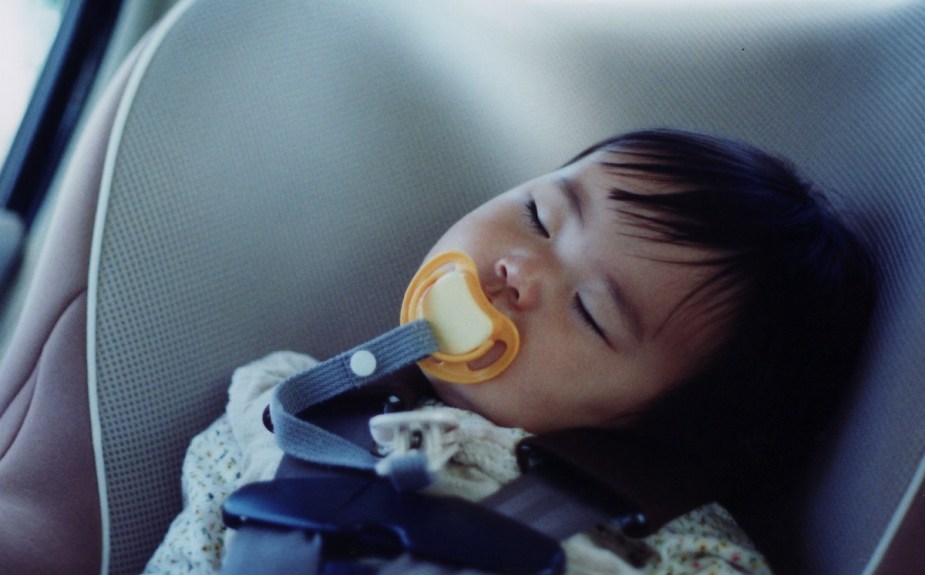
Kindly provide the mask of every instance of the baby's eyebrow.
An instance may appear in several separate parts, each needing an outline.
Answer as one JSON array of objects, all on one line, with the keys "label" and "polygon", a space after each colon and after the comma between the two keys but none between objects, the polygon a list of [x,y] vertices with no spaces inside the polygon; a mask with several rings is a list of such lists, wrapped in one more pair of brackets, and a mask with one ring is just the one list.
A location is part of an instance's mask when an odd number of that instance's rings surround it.
[{"label": "baby's eyebrow", "polygon": [[583,202],[583,197],[577,187],[577,182],[570,178],[564,176],[557,179],[558,187],[565,197],[572,212],[574,212],[579,221],[582,226],[584,225]]}]

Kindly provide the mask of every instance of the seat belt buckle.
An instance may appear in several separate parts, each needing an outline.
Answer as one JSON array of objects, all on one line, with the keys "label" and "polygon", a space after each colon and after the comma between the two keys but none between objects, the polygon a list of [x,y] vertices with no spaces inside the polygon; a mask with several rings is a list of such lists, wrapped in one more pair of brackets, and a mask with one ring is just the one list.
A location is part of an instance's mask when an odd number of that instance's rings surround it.
[{"label": "seat belt buckle", "polygon": [[427,411],[410,411],[382,414],[371,418],[369,422],[369,430],[377,445],[377,453],[385,457],[376,464],[377,475],[389,477],[401,459],[417,455],[423,456],[429,472],[434,473],[440,470],[459,449],[458,441],[459,419],[453,412],[447,409],[436,409]]}]

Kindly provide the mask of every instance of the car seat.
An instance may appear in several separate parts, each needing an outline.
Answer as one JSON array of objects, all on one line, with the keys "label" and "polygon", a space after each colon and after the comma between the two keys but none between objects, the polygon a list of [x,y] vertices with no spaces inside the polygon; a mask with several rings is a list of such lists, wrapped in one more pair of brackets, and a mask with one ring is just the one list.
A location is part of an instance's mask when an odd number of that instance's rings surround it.
[{"label": "car seat", "polygon": [[64,182],[38,271],[0,372],[0,572],[138,572],[180,508],[179,467],[188,440],[222,411],[229,373],[237,366],[274,349],[291,348],[325,358],[396,325],[403,288],[430,244],[460,215],[486,198],[555,167],[588,144],[616,132],[651,126],[674,126],[738,137],[791,158],[851,216],[870,240],[881,271],[881,292],[860,370],[823,450],[794,486],[755,506],[743,506],[738,517],[781,572],[892,573],[925,570],[925,492],[923,367],[925,258],[925,105],[925,2],[757,2],[746,5],[496,0],[429,2],[187,0],[175,7],[127,59],[81,136]]}]

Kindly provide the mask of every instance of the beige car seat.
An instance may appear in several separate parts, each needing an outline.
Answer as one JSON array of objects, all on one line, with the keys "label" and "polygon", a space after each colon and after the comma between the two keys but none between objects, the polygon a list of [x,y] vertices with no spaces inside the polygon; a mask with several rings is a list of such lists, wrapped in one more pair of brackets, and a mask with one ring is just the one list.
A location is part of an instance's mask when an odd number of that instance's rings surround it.
[{"label": "beige car seat", "polygon": [[140,571],[180,506],[179,467],[187,441],[222,411],[228,375],[236,366],[275,349],[291,348],[327,357],[396,325],[402,290],[431,242],[460,214],[500,191],[555,167],[588,144],[616,132],[642,127],[673,126],[736,136],[791,158],[861,221],[882,268],[882,291],[861,372],[827,446],[797,485],[761,507],[742,510],[740,518],[782,573],[920,572],[925,566],[923,491],[925,312],[920,293],[925,282],[925,112],[925,3],[806,2],[700,3],[403,0],[394,2],[201,0],[181,2],[133,53],[97,107],[72,160],[34,284],[0,372],[0,573],[130,573]]}]

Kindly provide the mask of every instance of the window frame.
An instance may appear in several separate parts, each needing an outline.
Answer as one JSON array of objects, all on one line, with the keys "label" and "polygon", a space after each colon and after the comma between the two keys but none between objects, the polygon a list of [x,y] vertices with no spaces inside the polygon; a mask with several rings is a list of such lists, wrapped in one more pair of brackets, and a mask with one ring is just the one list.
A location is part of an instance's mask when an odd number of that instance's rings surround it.
[{"label": "window frame", "polygon": [[0,172],[0,199],[3,207],[19,216],[26,229],[31,225],[51,185],[89,97],[101,63],[105,55],[122,6],[122,0],[68,0],[62,12],[59,29],[48,53],[43,69],[38,77],[27,107]]}]

